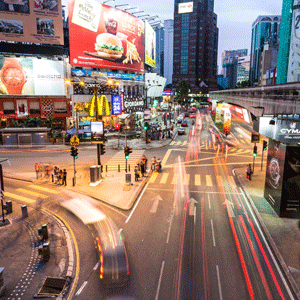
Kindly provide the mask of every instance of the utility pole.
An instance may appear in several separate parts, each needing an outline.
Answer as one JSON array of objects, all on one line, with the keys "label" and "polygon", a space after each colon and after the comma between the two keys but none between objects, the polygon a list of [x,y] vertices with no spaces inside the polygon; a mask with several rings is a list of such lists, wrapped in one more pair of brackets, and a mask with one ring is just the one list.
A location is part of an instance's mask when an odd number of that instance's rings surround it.
[{"label": "utility pole", "polygon": [[[96,120],[97,122],[99,118],[98,111],[98,89],[99,91],[98,85],[97,87],[95,83],[95,86],[93,88],[94,96],[96,104],[95,108],[96,110]],[[97,143],[97,163],[100,167],[101,169],[101,156],[100,145],[101,144]],[[100,116],[100,119],[102,119],[102,116]]]}]

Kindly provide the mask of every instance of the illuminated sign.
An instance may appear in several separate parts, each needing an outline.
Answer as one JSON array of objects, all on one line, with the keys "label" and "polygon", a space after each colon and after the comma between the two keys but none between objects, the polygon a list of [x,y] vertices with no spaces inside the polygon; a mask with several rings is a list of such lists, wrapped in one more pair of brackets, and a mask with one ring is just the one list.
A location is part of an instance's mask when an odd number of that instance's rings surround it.
[{"label": "illuminated sign", "polygon": [[122,113],[121,106],[121,99],[120,95],[112,95],[112,114],[114,115],[118,115]]},{"label": "illuminated sign", "polygon": [[153,67],[157,66],[156,65],[155,59],[156,55],[156,34],[154,30],[146,20],[145,23],[145,63],[150,66]]},{"label": "illuminated sign", "polygon": [[[89,110],[89,116],[94,118],[96,105],[97,105],[98,112],[98,116],[102,116],[103,108],[105,104],[105,115],[108,116],[110,115],[110,111],[109,106],[107,99],[105,95],[103,95],[99,98],[98,96],[96,100],[96,98],[94,94],[93,97],[91,99]],[[97,100],[97,104],[96,102]]]},{"label": "illuminated sign", "polygon": [[95,142],[104,141],[104,126],[103,121],[91,121],[91,136],[92,142]]},{"label": "illuminated sign", "polygon": [[193,12],[193,2],[187,2],[185,3],[179,3],[178,6],[178,13],[180,14],[185,13],[189,13]]}]

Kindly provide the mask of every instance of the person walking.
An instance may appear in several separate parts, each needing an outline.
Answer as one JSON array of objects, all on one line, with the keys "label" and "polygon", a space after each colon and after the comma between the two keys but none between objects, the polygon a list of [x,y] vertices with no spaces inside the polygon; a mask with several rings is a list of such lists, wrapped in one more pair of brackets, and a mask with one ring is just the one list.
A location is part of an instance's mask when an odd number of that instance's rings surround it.
[{"label": "person walking", "polygon": [[61,185],[62,185],[63,176],[63,172],[60,168],[58,175],[58,184]]},{"label": "person walking", "polygon": [[141,161],[140,168],[141,170],[141,174],[143,178],[145,174],[145,163],[142,159]]},{"label": "person walking", "polygon": [[249,182],[251,180],[251,176],[253,172],[252,173],[251,166],[250,164],[249,164],[246,170],[246,175]]},{"label": "person walking", "polygon": [[67,172],[65,168],[63,171],[63,180],[62,184],[66,186],[67,184]]},{"label": "person walking", "polygon": [[135,182],[137,182],[139,178],[139,173],[138,175],[139,170],[138,172],[138,167],[136,164],[134,170],[135,178]]},{"label": "person walking", "polygon": [[156,159],[156,157],[154,156],[151,161],[151,170],[154,171],[155,171]]}]

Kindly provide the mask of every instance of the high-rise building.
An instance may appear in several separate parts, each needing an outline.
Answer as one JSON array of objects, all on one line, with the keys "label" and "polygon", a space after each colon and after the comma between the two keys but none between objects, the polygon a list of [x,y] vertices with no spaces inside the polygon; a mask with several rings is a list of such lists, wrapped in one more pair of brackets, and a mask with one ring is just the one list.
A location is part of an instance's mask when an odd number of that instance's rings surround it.
[{"label": "high-rise building", "polygon": [[250,66],[250,73],[249,80],[252,85],[258,84],[260,71],[261,59],[261,55],[263,48],[265,44],[270,44],[275,43],[279,37],[279,29],[281,16],[277,15],[269,15],[267,16],[260,16],[256,19],[252,25],[252,38],[251,43]]},{"label": "high-rise building", "polygon": [[175,0],[174,17],[174,34],[173,73],[173,84],[175,87],[180,80],[187,81],[191,86],[193,92],[199,92],[200,86],[207,85],[209,90],[217,89],[217,57],[218,39],[217,16],[214,12],[214,0],[196,0],[192,1],[182,0]]},{"label": "high-rise building", "polygon": [[164,42],[165,36],[164,38],[165,31],[164,24],[160,22],[152,26],[156,34],[156,55],[155,60],[156,66],[154,69],[154,71],[158,74],[162,76],[164,76]]},{"label": "high-rise building", "polygon": [[243,56],[238,58],[237,76],[237,83],[241,84],[242,82],[249,81],[250,62],[250,56],[246,55],[248,56]]},{"label": "high-rise building", "polygon": [[224,78],[228,78],[228,88],[232,89],[236,87],[238,80],[238,66],[239,58],[243,57],[247,55],[248,51],[247,49],[240,49],[238,50],[225,50],[222,54],[222,73],[224,77]]},{"label": "high-rise building", "polygon": [[171,18],[170,20],[165,20],[164,23],[164,29],[165,27],[164,36],[164,76],[166,79],[166,84],[172,84],[173,66],[173,44],[174,26],[174,22]]}]

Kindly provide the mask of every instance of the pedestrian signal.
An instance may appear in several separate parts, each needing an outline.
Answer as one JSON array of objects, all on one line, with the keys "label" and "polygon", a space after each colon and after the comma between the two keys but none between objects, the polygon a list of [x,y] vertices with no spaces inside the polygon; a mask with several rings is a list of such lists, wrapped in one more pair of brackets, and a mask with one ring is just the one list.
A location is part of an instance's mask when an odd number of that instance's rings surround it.
[{"label": "pedestrian signal", "polygon": [[105,148],[105,144],[100,144],[100,154],[103,155],[106,153]]},{"label": "pedestrian signal", "polygon": [[257,155],[257,146],[254,146],[253,151],[253,157],[256,157]]},{"label": "pedestrian signal", "polygon": [[264,140],[263,143],[263,151],[267,150],[267,145],[268,145],[267,141]]},{"label": "pedestrian signal", "polygon": [[78,158],[78,149],[76,147],[72,146],[70,152],[71,152],[71,156],[75,157],[73,158],[76,159]]}]

